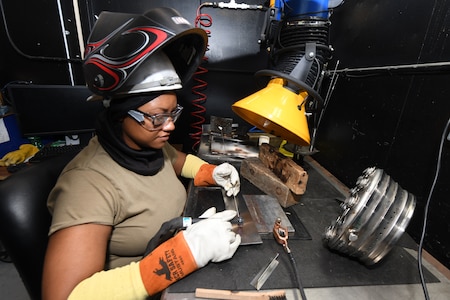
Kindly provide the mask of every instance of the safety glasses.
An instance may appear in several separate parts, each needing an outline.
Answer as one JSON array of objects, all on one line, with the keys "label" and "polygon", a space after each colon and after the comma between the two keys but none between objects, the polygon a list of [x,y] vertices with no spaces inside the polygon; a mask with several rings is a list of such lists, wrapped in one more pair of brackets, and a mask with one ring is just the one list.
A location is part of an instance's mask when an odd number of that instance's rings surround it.
[{"label": "safety glasses", "polygon": [[[128,110],[128,114],[145,128],[151,130],[161,126],[165,124],[170,118],[174,124],[181,114],[183,109],[183,107],[177,104],[176,109],[169,113],[164,113],[151,115],[136,109],[134,110]],[[149,128],[146,124],[145,119],[146,118],[152,122],[153,128]]]}]

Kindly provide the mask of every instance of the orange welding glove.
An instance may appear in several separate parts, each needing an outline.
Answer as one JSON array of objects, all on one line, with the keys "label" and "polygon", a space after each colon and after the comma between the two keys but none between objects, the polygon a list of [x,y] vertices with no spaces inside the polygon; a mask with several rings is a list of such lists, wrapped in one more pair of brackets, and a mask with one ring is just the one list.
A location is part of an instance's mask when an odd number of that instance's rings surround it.
[{"label": "orange welding glove", "polygon": [[235,167],[228,163],[223,163],[217,166],[209,164],[202,165],[196,175],[194,179],[194,185],[199,186],[218,185],[222,187],[226,192],[227,196],[237,195],[240,191],[240,179],[239,174]]},{"label": "orange welding glove", "polygon": [[189,226],[186,230],[180,232],[172,238],[161,244],[139,262],[134,262],[126,266],[96,273],[78,284],[72,292],[69,299],[81,299],[85,300],[92,299],[143,299],[147,296],[156,294],[178,280],[210,262],[219,262],[231,258],[234,254],[241,242],[241,236],[232,232],[230,221],[237,213],[233,211],[227,211],[214,214],[214,210],[209,212],[208,218]]},{"label": "orange welding glove", "polygon": [[183,233],[181,232],[174,237],[162,244],[140,261],[139,266],[141,278],[147,292],[150,295],[156,294],[175,282],[186,276],[197,269],[198,267]]},{"label": "orange welding glove", "polygon": [[[180,232],[173,238],[164,243],[153,251],[140,262],[140,270],[143,283],[149,295],[157,293],[176,281],[184,277],[199,268],[202,268],[210,262],[219,262],[231,258],[239,246],[241,241],[241,237],[232,231],[232,226],[230,222],[218,217],[217,218],[211,217],[189,226],[185,230]],[[227,211],[227,219],[232,218],[237,214],[233,211]]]},{"label": "orange welding glove", "polygon": [[224,188],[228,196],[234,195],[236,196],[240,190],[240,179],[239,174],[235,167],[228,163],[223,163],[217,166],[212,164],[210,164],[196,156],[188,154],[182,169],[181,176],[188,178],[194,178],[194,186],[203,186],[218,185]]}]

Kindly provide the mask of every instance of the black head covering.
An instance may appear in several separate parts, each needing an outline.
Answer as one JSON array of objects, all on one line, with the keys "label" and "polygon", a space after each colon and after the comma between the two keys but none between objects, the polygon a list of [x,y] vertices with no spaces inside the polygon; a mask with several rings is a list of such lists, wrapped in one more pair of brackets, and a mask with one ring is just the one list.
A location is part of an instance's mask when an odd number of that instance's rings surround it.
[{"label": "black head covering", "polygon": [[162,149],[144,148],[140,150],[135,150],[127,146],[122,137],[122,119],[126,116],[128,111],[139,107],[161,95],[162,92],[149,93],[151,94],[131,96],[118,99],[111,99],[109,107],[104,110],[99,116],[97,120],[96,127],[99,142],[105,150],[113,159],[116,162],[123,167],[136,173],[142,175],[154,175],[162,168],[164,161]]}]

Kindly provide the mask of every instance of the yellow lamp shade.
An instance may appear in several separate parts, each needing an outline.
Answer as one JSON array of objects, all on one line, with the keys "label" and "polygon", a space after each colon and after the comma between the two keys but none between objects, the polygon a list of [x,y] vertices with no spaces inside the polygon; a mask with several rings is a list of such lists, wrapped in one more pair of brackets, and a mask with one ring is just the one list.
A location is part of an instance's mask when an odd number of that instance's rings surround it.
[{"label": "yellow lamp shade", "polygon": [[246,121],[264,131],[283,138],[289,142],[295,144],[302,146],[306,146],[310,144],[310,135],[307,120],[305,113],[304,100],[307,96],[307,92],[302,92],[297,94],[288,89],[283,87],[284,80],[281,78],[276,78],[271,80],[265,88],[233,104],[232,109],[236,114]]}]

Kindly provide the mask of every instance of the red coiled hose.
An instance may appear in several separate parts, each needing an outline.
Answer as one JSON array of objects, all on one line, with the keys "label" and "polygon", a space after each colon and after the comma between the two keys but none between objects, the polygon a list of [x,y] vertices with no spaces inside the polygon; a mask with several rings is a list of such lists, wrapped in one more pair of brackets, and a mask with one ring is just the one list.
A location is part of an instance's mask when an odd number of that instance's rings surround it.
[{"label": "red coiled hose", "polygon": [[[193,77],[194,84],[192,88],[192,92],[196,97],[192,102],[192,109],[191,113],[192,119],[190,126],[192,130],[190,134],[191,138],[193,141],[192,149],[196,151],[200,143],[202,132],[202,126],[206,120],[204,116],[206,109],[204,105],[207,99],[207,95],[203,92],[207,87],[208,83],[202,79],[203,75],[208,72],[207,68],[203,66],[208,60],[206,54],[202,59],[202,64],[198,68],[194,74]],[[200,5],[197,10],[195,22],[195,27],[210,27],[212,24],[212,17],[208,14],[201,13],[201,8],[206,5]],[[210,30],[205,30],[208,36],[210,36]],[[210,50],[209,49],[207,44],[207,46],[206,51]]]}]

